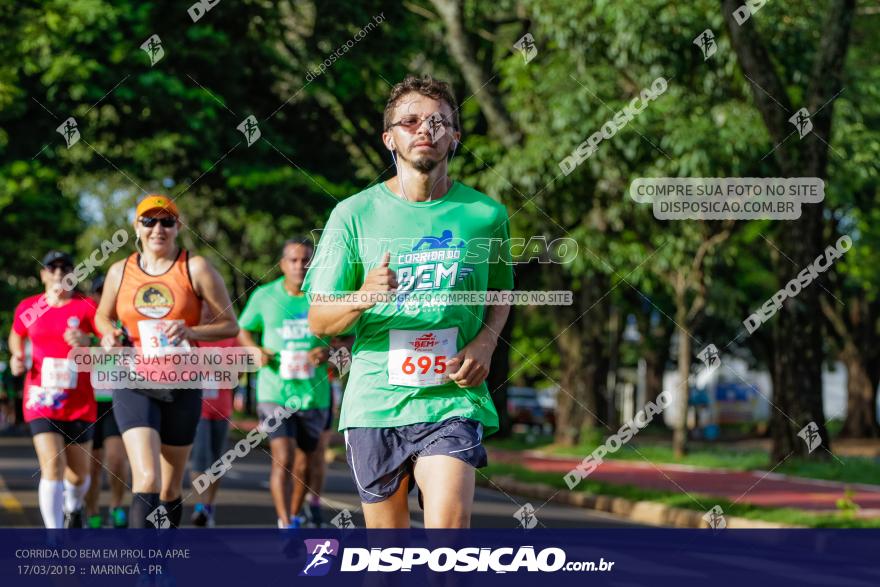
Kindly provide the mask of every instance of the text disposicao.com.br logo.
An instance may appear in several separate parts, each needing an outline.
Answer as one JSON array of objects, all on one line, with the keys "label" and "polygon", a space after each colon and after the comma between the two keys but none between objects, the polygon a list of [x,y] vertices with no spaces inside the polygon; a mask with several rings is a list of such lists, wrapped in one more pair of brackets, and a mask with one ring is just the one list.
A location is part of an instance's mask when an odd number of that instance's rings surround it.
[{"label": "text disposicao.com.br logo", "polygon": [[[567,561],[565,552],[562,548],[551,547],[536,551],[534,547],[526,545],[517,548],[505,547],[494,548],[484,547],[468,547],[460,548],[440,547],[431,549],[420,547],[398,547],[372,548],[348,547],[343,550],[339,570],[341,572],[411,572],[414,566],[426,566],[428,570],[436,572],[493,572],[498,574],[521,571],[541,572],[571,571],[604,572],[611,571],[615,563],[611,561]],[[332,562],[340,554],[339,541],[332,539],[305,539],[305,543],[308,559],[299,576],[326,576],[333,566]]]}]

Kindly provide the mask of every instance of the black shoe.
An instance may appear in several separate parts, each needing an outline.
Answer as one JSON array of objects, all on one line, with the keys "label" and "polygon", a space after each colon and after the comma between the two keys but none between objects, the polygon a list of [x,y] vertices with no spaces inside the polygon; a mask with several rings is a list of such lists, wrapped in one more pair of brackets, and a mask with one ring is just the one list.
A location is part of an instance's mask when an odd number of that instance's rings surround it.
[{"label": "black shoe", "polygon": [[64,527],[65,529],[74,528],[84,528],[83,519],[83,511],[84,510],[80,509],[75,511],[65,513]]},{"label": "black shoe", "polygon": [[208,516],[204,508],[203,504],[196,504],[195,509],[191,517],[191,522],[194,526],[199,527],[206,527],[208,520]]},{"label": "black shoe", "polygon": [[309,505],[306,509],[307,515],[310,523],[316,528],[321,528],[323,525],[323,519],[321,507],[318,505]]}]

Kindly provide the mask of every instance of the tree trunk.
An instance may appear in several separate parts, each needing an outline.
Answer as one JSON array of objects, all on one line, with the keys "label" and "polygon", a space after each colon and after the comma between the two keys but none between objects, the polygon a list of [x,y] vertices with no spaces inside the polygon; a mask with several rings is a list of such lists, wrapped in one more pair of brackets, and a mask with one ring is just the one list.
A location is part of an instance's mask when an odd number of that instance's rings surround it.
[{"label": "tree trunk", "polygon": [[[607,276],[595,275],[583,279],[581,292],[574,296],[574,304],[569,307],[561,307],[553,314],[555,330],[561,333],[557,341],[561,362],[560,390],[557,396],[557,424],[554,441],[567,446],[577,445],[585,429],[606,425],[608,409],[605,392],[609,366],[605,327],[608,323],[609,303],[607,299],[598,300],[607,289]],[[561,271],[548,277],[550,284],[566,277]]]},{"label": "tree trunk", "polygon": [[836,335],[842,349],[839,358],[845,364],[847,371],[847,413],[840,436],[855,438],[877,438],[880,434],[880,425],[877,420],[876,409],[877,389],[880,382],[880,350],[878,350],[877,318],[880,311],[880,302],[867,300],[866,292],[862,291],[848,296],[839,288],[840,294],[846,297],[847,303],[844,308],[832,303],[826,298],[821,298],[822,309],[830,328]]},{"label": "tree trunk", "polygon": [[[842,76],[855,6],[855,0],[835,0],[831,3],[803,103],[811,115],[812,134],[796,141],[788,141],[792,128],[788,120],[796,110],[752,19],[741,25],[733,18],[741,0],[721,0],[722,9],[739,64],[752,85],[752,96],[776,147],[774,156],[784,177],[827,177],[827,163],[834,99],[842,87]],[[775,464],[792,455],[807,455],[806,442],[797,437],[797,433],[812,421],[817,427],[825,449],[811,454],[824,459],[830,454],[830,442],[824,422],[821,373],[822,353],[821,327],[814,318],[819,311],[818,284],[813,284],[783,306],[778,313],[774,330],[776,357],[771,423],[773,443],[771,458]],[[818,203],[804,206],[800,220],[781,223],[779,246],[787,258],[778,262],[775,271],[780,287],[784,286],[799,269],[792,272],[792,263],[798,268],[806,267],[824,247],[821,226],[824,206]]]},{"label": "tree trunk", "polygon": [[676,321],[679,325],[677,354],[679,387],[677,401],[677,408],[678,417],[675,424],[673,438],[673,450],[675,458],[683,458],[687,453],[687,415],[689,404],[689,380],[691,361],[691,341],[689,333],[685,330],[687,326],[687,317],[688,311],[684,297],[682,294],[676,296]]},{"label": "tree trunk", "polygon": [[462,8],[460,0],[431,0],[446,28],[447,33],[445,38],[449,52],[458,65],[470,92],[479,105],[487,120],[490,132],[506,147],[511,148],[519,142],[520,137],[505,107],[500,100],[494,80],[495,76],[481,66],[477,58],[462,18]]},{"label": "tree trunk", "polygon": [[669,322],[664,320],[658,327],[650,330],[645,329],[645,338],[651,340],[646,340],[643,346],[642,356],[645,360],[645,403],[656,401],[663,389],[663,376],[665,372],[665,368],[670,356],[670,343],[672,330],[666,326]]},{"label": "tree trunk", "polygon": [[621,325],[621,316],[618,309],[612,306],[609,313],[606,341],[608,345],[606,379],[604,383],[605,393],[605,406],[600,406],[599,416],[604,419],[605,424],[612,429],[619,428],[617,404],[617,372],[619,368],[621,339],[622,330]]},{"label": "tree trunk", "polygon": [[557,423],[555,433],[555,443],[566,446],[574,446],[579,443],[582,430],[586,424],[588,414],[579,406],[587,400],[588,393],[584,374],[581,370],[584,359],[581,334],[574,331],[580,329],[576,324],[561,335],[557,341],[561,360],[563,366],[560,381],[560,389],[557,395]]},{"label": "tree trunk", "polygon": [[846,345],[840,356],[847,369],[847,412],[841,435],[846,437],[857,438],[880,438],[880,426],[877,421],[876,408],[878,381],[872,379],[863,356],[853,345]]}]

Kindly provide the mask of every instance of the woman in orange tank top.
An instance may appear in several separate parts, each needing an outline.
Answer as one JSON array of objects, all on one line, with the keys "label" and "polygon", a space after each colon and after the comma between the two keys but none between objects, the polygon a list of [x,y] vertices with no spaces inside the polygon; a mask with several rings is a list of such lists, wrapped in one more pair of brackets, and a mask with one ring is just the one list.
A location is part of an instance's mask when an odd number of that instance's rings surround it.
[{"label": "woman in orange tank top", "polygon": [[[107,275],[96,321],[105,348],[122,345],[126,338],[145,351],[165,346],[186,347],[197,346],[199,341],[213,341],[235,336],[239,331],[227,290],[220,276],[207,260],[199,256],[191,256],[175,242],[181,223],[176,205],[165,196],[149,195],[137,205],[134,228],[142,251],[112,265]],[[132,469],[133,489],[130,523],[133,528],[179,526],[182,514],[182,481],[201,411],[201,391],[197,389],[158,390],[154,389],[116,390],[113,400],[113,412],[119,426]],[[200,324],[202,304],[208,304],[215,319],[210,323]],[[123,328],[116,328],[116,319],[121,320]]]}]

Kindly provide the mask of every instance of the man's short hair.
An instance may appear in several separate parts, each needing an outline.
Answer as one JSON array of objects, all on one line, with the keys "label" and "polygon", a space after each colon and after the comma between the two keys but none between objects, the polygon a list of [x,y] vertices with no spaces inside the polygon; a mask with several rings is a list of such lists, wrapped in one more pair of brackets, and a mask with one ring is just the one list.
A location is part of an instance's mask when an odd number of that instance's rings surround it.
[{"label": "man's short hair", "polygon": [[282,247],[281,256],[284,257],[284,252],[288,246],[295,245],[301,245],[309,247],[314,252],[314,245],[310,238],[303,236],[296,236],[286,240]]},{"label": "man's short hair", "polygon": [[460,131],[460,124],[457,103],[450,86],[447,82],[435,79],[428,75],[419,78],[408,74],[403,81],[393,86],[384,110],[384,129],[388,130],[394,122],[392,118],[395,108],[402,97],[411,93],[417,93],[427,97],[446,102],[452,111],[452,120],[453,130]]}]

